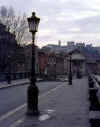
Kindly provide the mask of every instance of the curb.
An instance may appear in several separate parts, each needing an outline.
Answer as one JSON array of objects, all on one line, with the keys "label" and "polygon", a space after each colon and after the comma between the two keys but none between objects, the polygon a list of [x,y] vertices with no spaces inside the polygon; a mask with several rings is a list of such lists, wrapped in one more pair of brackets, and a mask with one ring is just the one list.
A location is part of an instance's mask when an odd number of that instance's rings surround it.
[{"label": "curb", "polygon": [[5,85],[0,87],[0,89],[2,89],[12,87],[22,85],[26,85],[31,82],[27,81],[22,83],[17,84],[19,83],[14,84],[10,85],[12,84],[8,85]]},{"label": "curb", "polygon": [[[13,87],[21,85],[26,85],[30,83],[30,81],[28,81],[21,83],[17,83],[13,84],[5,85],[0,86],[0,89],[9,88],[9,87]],[[61,82],[68,82],[66,81],[57,80],[54,82],[58,82],[56,81]],[[36,82],[41,82],[45,80],[40,80],[42,81],[38,81]],[[47,80],[48,81],[50,82],[50,81],[53,82],[50,80],[51,81]]]}]

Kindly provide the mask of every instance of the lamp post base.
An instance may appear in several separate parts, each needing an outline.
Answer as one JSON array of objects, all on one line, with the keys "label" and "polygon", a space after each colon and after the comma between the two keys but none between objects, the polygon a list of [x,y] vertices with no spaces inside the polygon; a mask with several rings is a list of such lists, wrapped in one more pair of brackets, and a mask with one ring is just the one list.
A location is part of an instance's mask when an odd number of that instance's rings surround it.
[{"label": "lamp post base", "polygon": [[39,111],[35,111],[31,110],[28,109],[26,115],[29,116],[39,116],[40,114],[40,112]]},{"label": "lamp post base", "polygon": [[38,109],[38,100],[39,90],[37,86],[35,85],[30,85],[29,87],[28,85],[27,98],[27,113],[25,114],[32,116],[38,116],[40,113]]},{"label": "lamp post base", "polygon": [[72,75],[69,75],[69,85],[72,85]]},{"label": "lamp post base", "polygon": [[69,85],[72,85],[72,81],[69,81]]}]

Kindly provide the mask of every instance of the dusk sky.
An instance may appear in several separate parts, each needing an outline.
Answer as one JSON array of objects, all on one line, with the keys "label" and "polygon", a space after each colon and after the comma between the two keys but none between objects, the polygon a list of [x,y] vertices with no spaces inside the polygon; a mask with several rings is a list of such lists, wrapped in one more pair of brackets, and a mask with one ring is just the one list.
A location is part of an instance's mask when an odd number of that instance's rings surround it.
[{"label": "dusk sky", "polygon": [[35,11],[37,16],[41,17],[40,18],[40,20],[39,29],[37,35],[37,45],[45,45],[49,43],[57,44],[59,39],[60,40],[61,40],[63,46],[63,44],[65,45],[67,41],[84,42],[87,44],[91,43],[95,46],[100,46],[100,0],[56,0],[0,0],[0,6],[4,5],[7,6],[13,6],[13,7],[17,13],[24,13],[24,12],[29,16],[31,15],[32,11]]}]

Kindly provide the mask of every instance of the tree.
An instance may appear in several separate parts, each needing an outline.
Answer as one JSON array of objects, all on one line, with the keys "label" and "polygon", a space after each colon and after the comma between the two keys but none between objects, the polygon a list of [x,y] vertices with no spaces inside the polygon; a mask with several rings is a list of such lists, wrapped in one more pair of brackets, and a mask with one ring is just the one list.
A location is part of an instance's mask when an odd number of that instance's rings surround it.
[{"label": "tree", "polygon": [[24,36],[27,29],[28,28],[26,15],[25,13],[21,16],[19,16],[15,15],[15,11],[14,11],[13,7],[10,7],[8,8],[4,6],[1,6],[0,11],[0,20],[5,26],[6,24],[6,28],[8,32],[10,32],[15,35],[16,39],[18,44],[21,45],[23,40],[24,40],[24,37],[26,36]]}]

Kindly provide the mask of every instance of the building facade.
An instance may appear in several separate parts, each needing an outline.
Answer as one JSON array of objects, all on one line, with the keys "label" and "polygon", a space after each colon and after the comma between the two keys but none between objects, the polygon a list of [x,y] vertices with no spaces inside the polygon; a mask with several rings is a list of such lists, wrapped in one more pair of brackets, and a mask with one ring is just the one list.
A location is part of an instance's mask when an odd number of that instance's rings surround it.
[{"label": "building facade", "polygon": [[10,67],[12,70],[13,66],[13,58],[15,54],[16,46],[17,48],[17,43],[15,39],[15,36],[6,30],[6,26],[0,23],[0,71],[1,73],[6,72],[9,70],[9,64],[10,62]]}]

